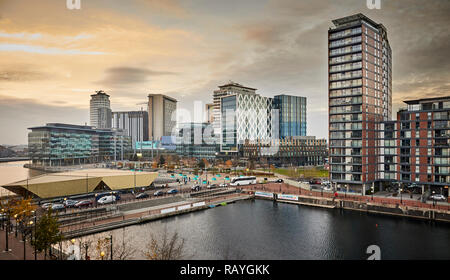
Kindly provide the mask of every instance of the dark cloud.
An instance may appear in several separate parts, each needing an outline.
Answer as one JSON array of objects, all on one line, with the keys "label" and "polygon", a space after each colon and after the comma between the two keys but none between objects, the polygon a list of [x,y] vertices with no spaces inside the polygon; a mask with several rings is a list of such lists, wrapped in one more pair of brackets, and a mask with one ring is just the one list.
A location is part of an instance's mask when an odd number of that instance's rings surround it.
[{"label": "dark cloud", "polygon": [[176,75],[177,73],[165,71],[156,71],[145,68],[131,67],[114,67],[106,70],[106,77],[101,81],[99,83],[107,86],[111,85],[116,86],[125,85],[132,85],[142,83],[149,82],[151,77],[166,75]]},{"label": "dark cloud", "polygon": [[48,77],[45,73],[32,71],[20,70],[10,70],[2,69],[4,70],[0,70],[0,82],[7,82],[28,81],[33,81],[45,79]]},{"label": "dark cloud", "polygon": [[2,133],[1,142],[5,144],[26,144],[27,135],[29,131],[27,128],[35,126],[45,125],[47,123],[56,122],[74,124],[82,124],[89,123],[88,116],[89,116],[88,109],[79,109],[72,106],[54,106],[40,103],[39,101],[32,99],[25,99],[13,98],[0,95],[0,126],[3,132],[8,132],[6,133]]}]

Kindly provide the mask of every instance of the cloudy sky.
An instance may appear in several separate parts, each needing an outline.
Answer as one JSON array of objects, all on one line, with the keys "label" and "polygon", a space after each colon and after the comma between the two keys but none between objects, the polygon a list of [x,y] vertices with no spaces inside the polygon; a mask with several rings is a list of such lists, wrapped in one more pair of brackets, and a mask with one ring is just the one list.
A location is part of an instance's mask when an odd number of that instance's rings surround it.
[{"label": "cloudy sky", "polygon": [[308,97],[308,134],[327,138],[327,31],[333,19],[361,12],[386,26],[393,53],[393,89],[394,113],[405,99],[450,95],[449,16],[450,0],[381,0],[381,10],[367,9],[366,0],[202,0],[81,0],[81,10],[66,9],[66,0],[0,0],[0,144],[27,144],[28,127],[54,122],[80,124],[89,123],[88,111],[90,95],[101,89],[111,95],[112,110],[140,110],[149,93],[161,93],[177,98],[181,108],[193,108],[194,101],[211,102],[213,90],[230,80],[256,88],[261,95],[291,94]]}]

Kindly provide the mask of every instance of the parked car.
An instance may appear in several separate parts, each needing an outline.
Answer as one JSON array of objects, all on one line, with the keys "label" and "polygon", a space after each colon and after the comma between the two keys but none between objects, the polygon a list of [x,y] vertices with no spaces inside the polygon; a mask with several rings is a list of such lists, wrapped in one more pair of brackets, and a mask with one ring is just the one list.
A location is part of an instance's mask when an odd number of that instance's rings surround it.
[{"label": "parked car", "polygon": [[65,208],[64,204],[54,203],[56,204],[52,204],[51,207],[52,210],[60,210],[65,209]]},{"label": "parked car", "polygon": [[137,194],[135,198],[138,199],[148,198],[149,196],[149,194],[144,192],[142,193]]},{"label": "parked car", "polygon": [[174,194],[178,193],[178,190],[176,189],[171,189],[166,193],[169,194]]},{"label": "parked car", "polygon": [[323,180],[321,184],[324,185],[330,185],[331,184],[330,181],[326,180],[324,182]]},{"label": "parked car", "polygon": [[278,183],[282,183],[285,181],[282,179],[278,179],[274,182]]},{"label": "parked car", "polygon": [[80,201],[79,201],[73,206],[79,208],[85,207],[88,207],[92,205],[94,203],[90,200],[82,200]]},{"label": "parked car", "polygon": [[216,188],[219,186],[216,184],[212,184],[207,186],[208,189]]},{"label": "parked car", "polygon": [[164,195],[164,192],[160,190],[159,190],[155,192],[154,195],[155,196],[160,196]]},{"label": "parked car", "polygon": [[116,196],[112,195],[108,196],[105,196],[99,199],[98,202],[98,203],[102,205],[112,203],[116,201]]},{"label": "parked car", "polygon": [[41,207],[46,210],[50,208],[52,204],[53,203],[44,203]]},{"label": "parked car", "polygon": [[195,185],[191,187],[191,190],[195,191],[199,191],[201,189],[200,185]]},{"label": "parked car", "polygon": [[440,201],[446,201],[447,199],[446,197],[440,194],[433,194],[435,195],[431,195],[430,198],[430,199]]},{"label": "parked car", "polygon": [[63,203],[66,208],[70,208],[75,206],[74,205],[79,201],[68,199],[63,202]]},{"label": "parked car", "polygon": [[227,184],[225,183],[223,183],[218,186],[220,187],[227,187]]}]

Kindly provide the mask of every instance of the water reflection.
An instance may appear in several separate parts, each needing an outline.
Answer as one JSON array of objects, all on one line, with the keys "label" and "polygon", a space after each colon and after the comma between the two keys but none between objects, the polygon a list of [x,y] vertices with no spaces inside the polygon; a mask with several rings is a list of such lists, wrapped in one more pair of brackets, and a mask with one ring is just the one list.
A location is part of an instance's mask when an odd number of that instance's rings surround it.
[{"label": "water reflection", "polygon": [[366,248],[370,245],[379,245],[383,259],[450,259],[450,226],[446,224],[433,225],[426,222],[386,216],[370,215],[364,213],[307,207],[257,200],[255,201],[244,201],[221,207],[174,217],[145,224],[112,231],[89,236],[93,240],[113,234],[116,241],[121,242],[123,235],[136,252],[131,259],[144,259],[143,250],[148,242],[151,233],[160,233],[167,227],[168,232],[178,232],[185,239],[186,259],[367,259]]}]

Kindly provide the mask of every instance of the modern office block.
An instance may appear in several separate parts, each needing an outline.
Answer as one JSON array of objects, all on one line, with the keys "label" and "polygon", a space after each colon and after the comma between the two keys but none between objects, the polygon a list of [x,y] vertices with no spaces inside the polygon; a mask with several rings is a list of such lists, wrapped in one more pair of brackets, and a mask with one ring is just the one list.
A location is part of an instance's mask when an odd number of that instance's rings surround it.
[{"label": "modern office block", "polygon": [[246,158],[255,160],[257,162],[265,162],[268,164],[273,164],[279,166],[307,166],[324,165],[326,159],[328,155],[327,148],[327,143],[326,139],[318,139],[314,136],[299,136],[295,137],[286,137],[282,139],[274,139],[270,141],[246,141],[243,146],[243,156]]},{"label": "modern office block", "polygon": [[126,132],[127,136],[131,137],[132,143],[134,149],[136,146],[136,142],[148,141],[149,137],[148,128],[149,130],[148,121],[148,111],[129,111],[125,112],[112,112],[112,127],[116,129],[124,130]]},{"label": "modern office block", "polygon": [[273,98],[264,97],[254,93],[238,93],[236,94],[228,95],[221,98],[221,133],[220,138],[221,148],[221,152],[239,152],[239,148],[244,144],[245,140],[255,141],[260,140],[268,140],[272,139],[274,134],[278,134],[278,125],[272,123],[273,114],[272,110]]},{"label": "modern office block", "polygon": [[120,130],[104,129],[96,129],[90,126],[85,126],[56,123],[50,123],[45,126],[28,128],[32,131],[28,135],[28,139],[29,155],[33,164],[48,166],[70,165],[103,162],[115,160],[121,160],[127,157],[127,153],[131,150],[131,138],[126,136],[124,132]]},{"label": "modern office block", "polygon": [[222,97],[235,94],[247,94],[254,95],[256,90],[256,89],[244,86],[240,84],[231,81],[225,85],[219,86],[219,90],[215,90],[213,94],[213,107],[212,112],[214,133],[219,136],[222,132],[221,127],[221,103]]},{"label": "modern office block", "polygon": [[169,136],[173,134],[175,130],[176,126],[176,118],[177,100],[168,96],[160,94],[148,94],[148,110],[149,140],[161,140],[161,136]]},{"label": "modern office block", "polygon": [[177,154],[184,157],[188,157],[202,159],[211,159],[215,158],[219,149],[215,139],[212,125],[209,123],[195,123],[184,123],[180,124],[180,128],[176,138],[176,150]]},{"label": "modern office block", "polygon": [[289,95],[276,95],[273,99],[273,108],[278,110],[279,114],[279,137],[282,138],[298,136],[306,136],[307,132],[306,105],[306,97],[295,96]]}]

